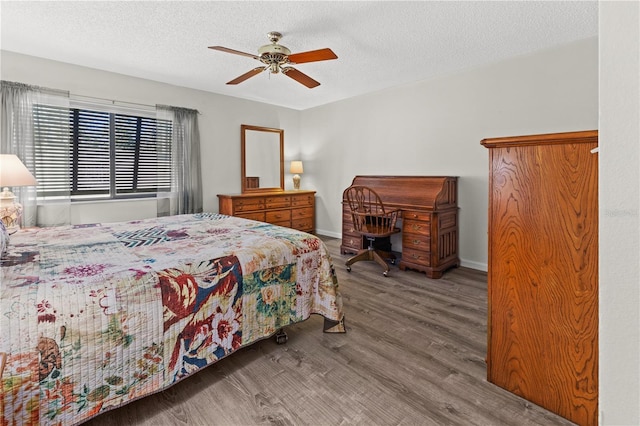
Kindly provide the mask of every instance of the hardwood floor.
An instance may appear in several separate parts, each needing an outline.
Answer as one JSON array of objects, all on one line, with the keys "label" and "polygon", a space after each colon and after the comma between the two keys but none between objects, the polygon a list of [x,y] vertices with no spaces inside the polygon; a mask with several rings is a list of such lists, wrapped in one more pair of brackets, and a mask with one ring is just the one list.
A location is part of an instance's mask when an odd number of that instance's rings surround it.
[{"label": "hardwood floor", "polygon": [[243,349],[164,391],[102,415],[86,423],[93,426],[110,425],[406,425],[568,425],[572,423],[487,382],[485,361],[486,345],[487,285],[486,273],[466,268],[451,269],[441,280],[430,280],[422,273],[392,268],[387,278],[382,276],[380,266],[372,262],[357,262],[347,273],[344,263],[348,256],[339,255],[339,239],[323,238],[332,255],[343,295],[347,334],[326,334],[322,332],[322,317],[316,316],[286,329],[289,339],[285,345],[277,345],[273,339],[263,340]]}]

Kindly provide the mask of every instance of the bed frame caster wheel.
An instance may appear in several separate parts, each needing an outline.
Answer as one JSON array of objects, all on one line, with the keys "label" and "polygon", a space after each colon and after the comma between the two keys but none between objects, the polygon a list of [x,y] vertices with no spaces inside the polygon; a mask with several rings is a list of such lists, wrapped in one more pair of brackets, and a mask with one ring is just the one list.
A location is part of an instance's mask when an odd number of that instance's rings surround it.
[{"label": "bed frame caster wheel", "polygon": [[287,342],[288,341],[288,337],[286,333],[283,329],[279,329],[281,330],[278,330],[275,336],[276,343],[279,344],[283,344]]},{"label": "bed frame caster wheel", "polygon": [[346,267],[347,272],[351,272],[351,267],[349,266]]},{"label": "bed frame caster wheel", "polygon": [[388,276],[388,272],[386,271],[384,271],[383,274],[386,278]]}]

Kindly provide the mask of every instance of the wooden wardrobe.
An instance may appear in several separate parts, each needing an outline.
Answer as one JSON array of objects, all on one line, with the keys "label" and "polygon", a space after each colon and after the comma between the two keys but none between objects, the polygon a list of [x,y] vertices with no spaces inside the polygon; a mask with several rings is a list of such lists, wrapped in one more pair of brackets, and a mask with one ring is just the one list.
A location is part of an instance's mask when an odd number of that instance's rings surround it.
[{"label": "wooden wardrobe", "polygon": [[580,425],[597,425],[598,418],[598,154],[591,151],[598,146],[598,131],[577,132],[485,139],[480,143],[489,149],[490,165],[489,189],[488,330],[487,375],[489,381]]}]

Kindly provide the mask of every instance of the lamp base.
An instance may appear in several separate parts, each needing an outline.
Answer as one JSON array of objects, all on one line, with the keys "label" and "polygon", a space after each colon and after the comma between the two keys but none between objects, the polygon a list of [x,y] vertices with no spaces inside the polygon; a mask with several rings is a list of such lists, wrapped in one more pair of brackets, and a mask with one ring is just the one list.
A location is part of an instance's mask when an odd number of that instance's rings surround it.
[{"label": "lamp base", "polygon": [[14,201],[15,196],[11,193],[11,197],[0,197],[0,219],[4,224],[9,234],[12,234],[16,232],[21,228],[19,226],[23,208],[21,204]]},{"label": "lamp base", "polygon": [[296,174],[296,175],[293,176],[293,181],[295,191],[300,189],[300,180],[301,180],[300,176]]}]

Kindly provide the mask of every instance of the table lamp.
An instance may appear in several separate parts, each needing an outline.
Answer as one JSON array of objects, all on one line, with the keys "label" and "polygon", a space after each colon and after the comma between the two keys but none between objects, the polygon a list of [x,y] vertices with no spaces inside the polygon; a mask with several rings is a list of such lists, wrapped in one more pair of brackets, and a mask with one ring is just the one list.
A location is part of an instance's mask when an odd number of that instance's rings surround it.
[{"label": "table lamp", "polygon": [[9,189],[9,187],[28,186],[38,185],[36,179],[16,155],[2,154],[0,157],[0,185],[3,189],[0,195],[0,218],[10,234],[15,233],[19,228],[23,208],[22,205],[15,201],[15,196]]},{"label": "table lamp", "polygon": [[299,191],[300,187],[300,179],[302,178],[298,175],[303,173],[303,165],[302,161],[291,161],[290,169],[290,173],[294,174],[293,179],[294,189]]}]

